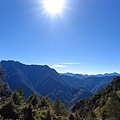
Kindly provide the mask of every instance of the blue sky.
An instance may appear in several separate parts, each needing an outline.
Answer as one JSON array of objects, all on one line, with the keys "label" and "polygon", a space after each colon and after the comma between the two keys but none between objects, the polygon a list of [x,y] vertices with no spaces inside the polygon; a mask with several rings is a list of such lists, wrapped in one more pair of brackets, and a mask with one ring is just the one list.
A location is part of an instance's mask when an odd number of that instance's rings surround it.
[{"label": "blue sky", "polygon": [[2,60],[12,60],[19,61],[26,64],[38,64],[43,65],[45,64],[56,69],[57,71],[62,73],[67,72],[79,73],[86,74],[92,74],[118,72],[120,73],[120,12],[120,0],[65,0],[65,7],[62,11],[61,14],[51,15],[44,10],[40,0],[0,0],[0,51],[1,49],[0,58]]}]

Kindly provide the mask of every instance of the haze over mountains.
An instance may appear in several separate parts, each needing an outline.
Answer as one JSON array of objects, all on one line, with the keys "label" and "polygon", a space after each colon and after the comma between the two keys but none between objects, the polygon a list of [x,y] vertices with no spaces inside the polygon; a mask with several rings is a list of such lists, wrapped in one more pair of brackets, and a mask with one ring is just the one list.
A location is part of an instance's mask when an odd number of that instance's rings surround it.
[{"label": "haze over mountains", "polygon": [[44,96],[48,95],[52,100],[56,100],[54,99],[59,98],[63,101],[67,100],[70,103],[68,104],[72,104],[76,102],[77,100],[90,97],[93,93],[95,93],[99,90],[106,86],[109,82],[111,82],[114,77],[120,75],[116,73],[100,75],[88,75],[76,74],[68,73],[64,74],[60,74],[46,65],[43,66],[39,65],[26,65],[19,62],[11,61],[1,61],[0,63],[5,71],[6,71],[6,80],[10,85],[11,89],[13,90],[17,88],[23,88],[26,92],[26,96],[27,96],[34,92],[35,93],[36,93],[40,96]]},{"label": "haze over mountains", "polygon": [[95,75],[90,75],[84,74],[86,75],[80,74],[75,74],[71,73],[67,72],[69,73],[64,73],[64,75],[65,75],[78,78],[80,79],[84,79],[90,77],[99,77],[112,76],[120,76],[120,74],[116,72],[112,73],[99,74]]},{"label": "haze over mountains", "polygon": [[[110,76],[106,76],[98,77],[97,75],[85,77],[83,80],[83,78],[81,79],[80,80],[79,75],[74,75],[74,77],[64,75],[60,75],[64,78],[66,78],[64,80],[69,84],[72,86],[74,86],[78,88],[82,85],[84,87],[91,91],[92,93],[96,93],[96,92],[104,87],[109,83],[110,83],[112,79],[116,76],[117,76],[119,75]],[[80,76],[81,78],[81,75]]]}]

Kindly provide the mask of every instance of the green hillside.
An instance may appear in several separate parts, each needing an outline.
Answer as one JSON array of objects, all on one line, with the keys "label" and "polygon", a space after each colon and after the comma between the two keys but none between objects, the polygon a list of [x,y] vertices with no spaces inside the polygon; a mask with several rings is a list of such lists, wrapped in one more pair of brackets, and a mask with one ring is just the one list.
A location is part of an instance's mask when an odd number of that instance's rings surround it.
[{"label": "green hillside", "polygon": [[78,113],[80,118],[78,119],[85,120],[120,120],[120,77],[115,77],[117,78],[114,78],[112,82],[107,86],[96,94],[92,96],[88,99],[84,99],[79,101],[75,103],[71,109],[71,112],[74,114]]}]

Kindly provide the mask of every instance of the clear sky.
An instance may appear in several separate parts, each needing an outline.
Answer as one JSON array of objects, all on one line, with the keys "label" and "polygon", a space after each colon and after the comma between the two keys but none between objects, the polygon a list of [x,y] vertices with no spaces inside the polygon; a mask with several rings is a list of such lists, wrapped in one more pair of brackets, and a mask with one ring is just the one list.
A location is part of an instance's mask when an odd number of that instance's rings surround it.
[{"label": "clear sky", "polygon": [[87,74],[91,74],[116,72],[120,72],[120,0],[64,0],[64,6],[59,14],[51,15],[46,9],[43,4],[43,0],[0,0],[0,60],[12,60],[19,61],[26,64],[36,64],[43,65],[45,64],[56,69],[60,73],[68,72]]}]

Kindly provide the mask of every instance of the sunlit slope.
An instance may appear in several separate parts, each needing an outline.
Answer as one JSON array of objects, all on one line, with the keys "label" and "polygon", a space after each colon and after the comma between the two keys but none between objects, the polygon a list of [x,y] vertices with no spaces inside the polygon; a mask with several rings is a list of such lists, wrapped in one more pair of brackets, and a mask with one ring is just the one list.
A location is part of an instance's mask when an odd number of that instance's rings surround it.
[{"label": "sunlit slope", "polygon": [[115,77],[117,78],[114,78],[112,82],[107,86],[100,91],[96,94],[92,96],[88,99],[81,100],[77,102],[76,103],[71,109],[71,111],[75,114],[77,112],[79,113],[80,119],[85,120],[91,119],[94,120],[94,119],[101,120],[119,120],[120,118],[120,77]]}]

